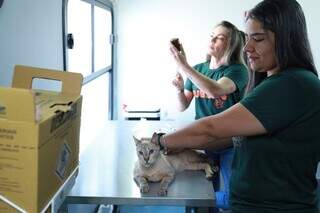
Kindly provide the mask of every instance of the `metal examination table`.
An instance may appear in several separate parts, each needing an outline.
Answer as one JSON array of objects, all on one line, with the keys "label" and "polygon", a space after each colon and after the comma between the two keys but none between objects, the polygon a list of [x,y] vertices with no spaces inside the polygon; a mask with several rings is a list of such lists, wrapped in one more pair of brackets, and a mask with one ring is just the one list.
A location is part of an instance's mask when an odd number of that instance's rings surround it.
[{"label": "metal examination table", "polygon": [[153,131],[171,131],[175,128],[179,128],[183,123],[163,121],[108,121],[98,132],[94,139],[80,155],[80,164],[78,177],[74,186],[67,196],[61,210],[66,213],[68,204],[106,204],[123,205],[165,205],[195,207],[213,207],[215,203],[213,186],[205,177],[204,172],[198,171],[187,171],[177,174],[175,181],[170,185],[167,197],[161,197],[157,196],[158,183],[154,183],[150,185],[150,192],[146,194],[141,194],[138,187],[133,179],[133,172],[134,164],[137,159],[135,149],[135,145],[132,138],[132,134],[147,134],[149,137]]}]

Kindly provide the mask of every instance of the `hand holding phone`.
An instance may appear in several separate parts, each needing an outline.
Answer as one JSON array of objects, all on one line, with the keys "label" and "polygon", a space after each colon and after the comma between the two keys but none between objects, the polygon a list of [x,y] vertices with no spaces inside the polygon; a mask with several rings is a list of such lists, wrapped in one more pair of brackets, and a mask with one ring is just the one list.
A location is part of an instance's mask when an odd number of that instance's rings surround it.
[{"label": "hand holding phone", "polygon": [[170,40],[171,43],[174,47],[175,45],[175,47],[179,52],[183,49],[181,49],[181,44],[178,38],[174,38]]}]

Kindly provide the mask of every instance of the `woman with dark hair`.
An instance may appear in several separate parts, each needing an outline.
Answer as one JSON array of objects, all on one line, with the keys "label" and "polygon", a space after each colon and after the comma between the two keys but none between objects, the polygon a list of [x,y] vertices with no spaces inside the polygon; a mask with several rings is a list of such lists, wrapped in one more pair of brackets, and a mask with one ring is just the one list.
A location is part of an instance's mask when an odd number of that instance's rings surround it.
[{"label": "woman with dark hair", "polygon": [[[252,88],[240,102],[218,114],[200,119],[186,127],[168,134],[158,136],[158,142],[162,148],[199,148],[209,144],[219,146],[222,140],[232,137],[235,151],[232,167],[232,172],[230,184],[230,205],[233,213],[318,213],[316,190],[317,190],[316,170],[320,157],[319,125],[320,121],[320,84],[314,64],[307,34],[306,23],[302,9],[297,0],[264,0],[248,12],[245,20],[246,28],[246,43],[244,49],[247,56],[250,69],[256,74],[266,74],[265,78],[258,80],[252,79],[253,84]],[[173,56],[179,61],[180,53],[172,49]]]},{"label": "woman with dark hair", "polygon": [[[185,73],[187,77],[185,85],[182,76],[179,72],[173,82],[178,91],[179,109],[183,111],[188,108],[193,98],[195,98],[196,115],[195,119],[199,119],[208,116],[220,113],[241,100],[244,94],[248,81],[248,74],[247,67],[244,65],[243,54],[244,39],[239,30],[231,23],[226,21],[223,21],[214,28],[209,42],[206,62],[198,64],[192,68],[186,60],[182,45],[180,44],[181,51],[177,63],[181,71]],[[233,150],[231,142],[231,138],[226,141],[226,146],[222,146],[213,150],[209,147],[205,147],[206,153],[213,162],[219,166],[224,188],[220,187],[220,178],[218,174],[212,181],[216,192],[217,207],[227,209],[229,206],[228,202],[229,198],[229,184],[231,173],[231,164],[233,156]],[[170,45],[174,54],[178,50],[172,45]]]},{"label": "woman with dark hair", "polygon": [[[318,75],[315,67],[307,33],[307,27],[305,23],[305,19],[301,6],[294,10],[294,14],[291,14],[292,10],[289,9],[279,12],[282,7],[286,7],[286,1],[280,1],[276,4],[268,3],[270,4],[262,3],[258,4],[254,9],[247,13],[246,20],[255,18],[257,20],[262,24],[264,29],[269,30],[275,33],[276,46],[276,50],[275,50],[279,65],[279,69],[282,70],[291,67],[303,67]],[[265,79],[267,75],[265,72],[261,73],[251,72],[250,79],[250,84],[249,88],[251,88]],[[289,4],[288,7],[293,7],[293,4]],[[292,16],[295,16],[295,21],[293,21]],[[264,7],[258,6],[261,4],[265,5]]]}]

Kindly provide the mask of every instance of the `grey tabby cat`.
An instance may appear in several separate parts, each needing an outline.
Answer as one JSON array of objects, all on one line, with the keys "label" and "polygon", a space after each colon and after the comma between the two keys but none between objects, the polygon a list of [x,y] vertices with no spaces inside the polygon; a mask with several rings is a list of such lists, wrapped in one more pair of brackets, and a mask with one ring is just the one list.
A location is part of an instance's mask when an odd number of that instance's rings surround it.
[{"label": "grey tabby cat", "polygon": [[174,179],[176,172],[180,172],[184,170],[204,170],[207,178],[210,179],[214,174],[208,161],[204,154],[199,153],[194,150],[184,150],[178,153],[167,155],[163,154],[157,142],[157,135],[156,133],[150,138],[141,138],[140,140],[134,137],[133,137],[136,145],[136,149],[138,157],[138,160],[135,165],[134,172],[134,179],[138,185],[141,193],[146,193],[149,191],[149,187],[148,182],[160,182],[160,188],[157,195],[163,196],[167,196],[167,190],[170,184]]}]

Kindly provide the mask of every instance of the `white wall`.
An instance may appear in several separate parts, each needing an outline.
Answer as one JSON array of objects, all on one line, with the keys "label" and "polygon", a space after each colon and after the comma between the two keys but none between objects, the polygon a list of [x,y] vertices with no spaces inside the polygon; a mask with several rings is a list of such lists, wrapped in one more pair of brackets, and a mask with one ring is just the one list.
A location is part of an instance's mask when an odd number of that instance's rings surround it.
[{"label": "white wall", "polygon": [[[116,108],[121,109],[121,104],[142,104],[157,105],[168,113],[168,118],[193,119],[193,107],[185,113],[176,112],[174,103],[175,96],[171,81],[175,73],[175,66],[169,54],[168,47],[168,40],[173,37],[179,37],[184,44],[190,64],[194,64],[203,60],[209,35],[214,25],[223,19],[229,20],[243,30],[243,12],[256,4],[260,0],[245,0],[241,1],[227,0],[223,1],[213,0],[116,0],[116,24],[118,39],[118,45],[116,75],[117,90],[115,96],[117,103]],[[5,0],[0,11],[0,86],[7,86],[11,85],[13,66],[19,64],[55,69],[63,69],[62,42],[62,23],[61,10],[62,0],[34,0],[30,1],[12,0]],[[299,0],[305,12],[309,31],[309,36],[317,67],[320,68],[320,39],[319,41],[320,29],[316,26],[320,15],[318,11],[320,7],[320,0],[311,0],[305,1]],[[119,112],[121,118],[121,110]]]},{"label": "white wall", "polygon": [[54,69],[63,69],[62,42],[62,8],[61,10],[62,0],[34,0],[30,1],[12,0],[5,0],[0,11],[0,86],[10,86],[11,84],[14,65],[19,64]]},{"label": "white wall", "polygon": [[[119,108],[121,104],[138,105],[155,105],[160,107],[168,119],[181,119],[192,120],[194,116],[194,109],[192,106],[187,112],[181,113],[177,112],[175,108],[175,91],[171,83],[175,73],[176,67],[169,54],[168,45],[170,38],[175,37],[179,37],[185,48],[188,60],[193,65],[203,61],[206,52],[209,36],[214,26],[222,20],[228,20],[243,30],[243,17],[244,11],[252,8],[260,0],[246,0],[242,1],[226,0],[222,1],[212,0],[118,0],[116,8],[118,29],[117,33],[118,39],[118,64],[117,68],[119,89],[118,98]],[[306,14],[307,20],[309,27],[309,34],[317,65],[319,65],[320,55],[320,42],[318,38],[320,33],[315,23],[320,17],[317,10],[320,6],[320,1],[314,0],[304,1],[300,0],[301,4]]]},{"label": "white wall", "polygon": [[309,1],[302,0],[298,0],[298,1],[301,5],[304,11],[306,19],[309,39],[311,44],[311,48],[313,53],[315,62],[319,74],[320,76],[320,38],[319,40],[320,32],[319,24],[318,20],[320,19],[319,7],[320,9],[320,1],[316,0],[307,0]]}]

